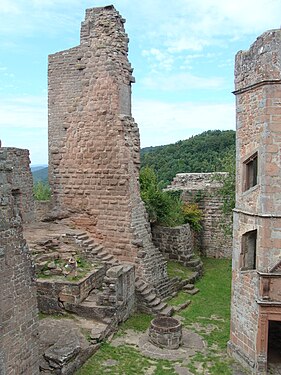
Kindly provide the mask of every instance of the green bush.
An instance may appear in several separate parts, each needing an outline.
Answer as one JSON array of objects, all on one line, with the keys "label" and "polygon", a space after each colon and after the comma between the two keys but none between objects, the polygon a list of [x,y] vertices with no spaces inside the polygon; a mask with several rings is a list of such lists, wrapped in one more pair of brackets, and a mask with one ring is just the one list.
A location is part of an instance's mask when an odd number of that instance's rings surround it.
[{"label": "green bush", "polygon": [[197,203],[187,203],[183,205],[183,209],[184,221],[185,223],[189,223],[190,225],[193,230],[198,231],[202,230],[202,224],[201,226],[202,216],[202,212],[199,208]]},{"label": "green bush", "polygon": [[33,192],[35,200],[42,201],[46,201],[50,200],[51,194],[50,188],[48,184],[41,181],[39,181],[35,183],[33,187]]},{"label": "green bush", "polygon": [[171,227],[189,223],[194,230],[201,230],[200,220],[201,222],[201,211],[199,210],[197,205],[188,205],[184,204],[180,197],[180,193],[176,191],[171,192],[162,190],[158,182],[157,177],[153,169],[149,167],[143,167],[140,172],[140,185],[141,197],[145,204],[146,209],[148,213],[150,222],[162,225],[171,226]]},{"label": "green bush", "polygon": [[153,169],[149,167],[145,167],[141,169],[140,176],[140,185],[141,197],[145,204],[146,209],[148,213],[150,222],[169,226],[173,226],[180,225],[184,223],[182,208],[182,201],[176,196],[168,192],[163,191],[160,187],[158,182],[157,177]]}]

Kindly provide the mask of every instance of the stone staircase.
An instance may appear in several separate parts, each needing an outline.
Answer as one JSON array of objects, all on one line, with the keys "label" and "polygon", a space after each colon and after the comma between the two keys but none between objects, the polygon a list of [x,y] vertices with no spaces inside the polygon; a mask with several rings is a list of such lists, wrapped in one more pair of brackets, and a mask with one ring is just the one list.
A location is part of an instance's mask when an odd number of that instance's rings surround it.
[{"label": "stone staircase", "polygon": [[82,247],[84,252],[88,259],[93,259],[101,261],[101,262],[109,264],[111,266],[118,265],[119,261],[112,255],[107,252],[101,244],[97,244],[94,239],[92,239],[88,233],[84,232],[76,235],[76,242]]},{"label": "stone staircase", "polygon": [[89,293],[88,297],[78,304],[67,303],[63,303],[64,309],[68,312],[74,313],[79,316],[88,319],[97,319],[104,324],[108,324],[112,323],[113,317],[115,313],[116,309],[115,307],[107,306],[102,305],[98,304],[98,297],[99,289],[94,289]]},{"label": "stone staircase", "polygon": [[135,285],[136,291],[137,300],[139,309],[144,312],[152,313],[158,315],[171,316],[173,313],[173,307],[170,306],[160,298],[157,295],[154,288],[150,286],[143,280],[138,277],[137,276]]},{"label": "stone staircase", "polygon": [[201,277],[203,270],[203,263],[200,258],[193,254],[191,254],[189,258],[185,263],[186,268],[187,267],[190,267],[193,271],[198,272]]}]

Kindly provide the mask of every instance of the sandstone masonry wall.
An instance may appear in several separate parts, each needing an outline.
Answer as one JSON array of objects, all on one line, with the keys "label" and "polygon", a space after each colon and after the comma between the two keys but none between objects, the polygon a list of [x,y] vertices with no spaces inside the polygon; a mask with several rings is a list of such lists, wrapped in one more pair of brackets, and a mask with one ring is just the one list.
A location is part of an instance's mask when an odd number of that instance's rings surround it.
[{"label": "sandstone masonry wall", "polygon": [[[204,255],[211,257],[222,258],[230,258],[232,253],[232,234],[226,234],[224,228],[229,227],[231,232],[232,225],[231,222],[231,218],[223,214],[222,209],[223,202],[222,198],[218,193],[221,183],[214,179],[214,173],[180,173],[182,174],[177,174],[172,183],[167,189],[170,190],[180,190],[183,201],[187,203],[196,202],[202,211],[203,216],[202,223],[203,229],[197,237],[199,246]],[[226,173],[221,172],[220,175],[224,175]]]},{"label": "sandstone masonry wall", "polygon": [[181,226],[175,227],[166,227],[158,225],[154,225],[152,228],[152,235],[153,241],[156,247],[164,254],[167,259],[175,260],[185,265],[190,259],[194,252],[194,237],[189,224],[186,224]]},{"label": "sandstone masonry wall", "polygon": [[12,189],[16,192],[18,201],[19,201],[20,213],[24,222],[32,222],[34,219],[35,211],[34,207],[33,186],[33,181],[32,174],[30,168],[30,163],[29,152],[28,150],[9,147],[0,147],[0,151],[3,156],[12,164]]},{"label": "sandstone masonry wall", "polygon": [[[236,144],[237,149],[236,164],[236,207],[234,211],[233,246],[233,270],[232,293],[230,352],[243,362],[247,363],[253,373],[262,375],[267,373],[268,340],[268,328],[270,320],[281,321],[280,295],[272,294],[276,299],[270,299],[273,278],[280,278],[281,273],[271,271],[281,260],[281,237],[280,233],[281,223],[280,207],[281,201],[281,102],[281,30],[271,30],[261,35],[255,42],[248,51],[238,52],[236,56],[235,67],[235,79],[237,139]],[[256,241],[252,245],[253,261],[249,264],[245,264],[245,258],[250,250],[243,242],[247,235],[256,231]]]},{"label": "sandstone masonry wall", "polygon": [[37,309],[35,285],[32,279],[33,273],[28,248],[22,234],[22,222],[20,214],[21,207],[14,192],[15,181],[14,177],[15,175],[14,162],[7,161],[9,156],[6,150],[0,149],[0,273],[1,287],[0,302],[0,324],[1,328],[0,345],[0,371],[1,375],[14,375],[25,374],[36,375],[39,373],[38,354],[37,325]]},{"label": "sandstone masonry wall", "polygon": [[152,244],[150,228],[139,192],[139,168],[140,162],[139,151],[140,147],[138,127],[131,116],[131,83],[135,81],[132,75],[132,69],[127,57],[128,47],[128,38],[124,30],[124,20],[112,6],[88,9],[81,30],[81,45],[49,56],[49,177],[53,195],[53,206],[60,211],[67,211],[75,225],[88,231],[105,246],[107,250],[121,261],[136,263],[136,272],[155,286],[167,278],[166,266],[163,256]]}]

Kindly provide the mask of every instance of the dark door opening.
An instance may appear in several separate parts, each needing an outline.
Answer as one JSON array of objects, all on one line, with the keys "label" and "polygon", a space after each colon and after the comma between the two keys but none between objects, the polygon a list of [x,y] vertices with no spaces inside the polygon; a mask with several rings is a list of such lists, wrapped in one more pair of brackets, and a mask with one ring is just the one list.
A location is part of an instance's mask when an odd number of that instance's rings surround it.
[{"label": "dark door opening", "polygon": [[268,342],[268,367],[271,372],[275,374],[277,374],[281,373],[281,321],[269,321]]}]

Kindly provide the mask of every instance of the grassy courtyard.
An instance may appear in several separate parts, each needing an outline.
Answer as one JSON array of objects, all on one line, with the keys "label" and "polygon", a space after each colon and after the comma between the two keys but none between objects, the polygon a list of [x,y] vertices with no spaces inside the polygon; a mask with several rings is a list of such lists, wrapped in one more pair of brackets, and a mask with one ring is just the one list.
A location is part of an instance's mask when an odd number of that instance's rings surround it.
[{"label": "grassy courtyard", "polygon": [[[198,294],[191,296],[184,292],[180,292],[177,297],[173,298],[169,303],[174,306],[178,305],[189,299],[192,303],[178,314],[182,317],[182,322],[185,327],[201,335],[207,344],[207,349],[204,354],[200,353],[195,354],[188,362],[179,360],[173,361],[152,359],[144,356],[139,352],[136,346],[128,345],[114,346],[110,343],[104,343],[96,354],[90,358],[84,366],[78,371],[76,375],[98,375],[102,374],[117,375],[166,375],[183,374],[185,368],[186,374],[223,375],[232,375],[231,361],[226,355],[226,346],[229,336],[230,308],[231,273],[231,262],[228,260],[204,259],[204,276],[195,285],[201,290]],[[152,317],[144,314],[136,314],[121,326],[118,335],[126,335],[127,330],[134,330],[136,336],[148,328]],[[180,366],[181,372],[176,371]]]}]

